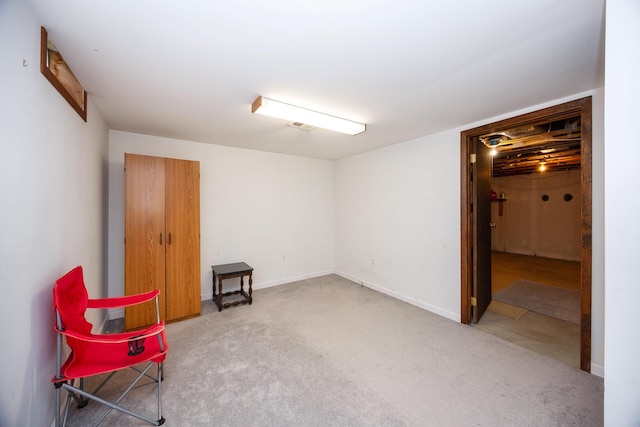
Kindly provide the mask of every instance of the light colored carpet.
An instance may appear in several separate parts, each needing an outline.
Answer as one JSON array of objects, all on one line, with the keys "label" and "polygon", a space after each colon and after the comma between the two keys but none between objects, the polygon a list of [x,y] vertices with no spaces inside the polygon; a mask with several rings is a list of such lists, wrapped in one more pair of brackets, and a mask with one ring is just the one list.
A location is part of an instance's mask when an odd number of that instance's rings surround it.
[{"label": "light colored carpet", "polygon": [[[255,291],[253,304],[217,311],[211,301],[203,302],[203,316],[166,326],[169,348],[163,385],[164,415],[168,426],[579,426],[601,426],[603,421],[603,383],[601,379],[478,330],[441,317],[353,283],[335,275],[331,275]],[[155,400],[153,386],[146,385],[135,388],[126,400],[128,405],[152,414]],[[93,402],[81,410],[72,409],[70,425],[85,426],[96,417],[97,404]],[[112,412],[102,424],[122,426],[146,425],[135,419]]]},{"label": "light colored carpet", "polygon": [[492,297],[493,300],[504,303],[524,308],[531,311],[548,316],[578,324],[580,320],[580,295],[578,291],[547,285],[526,280],[519,279],[507,287],[495,293]]}]

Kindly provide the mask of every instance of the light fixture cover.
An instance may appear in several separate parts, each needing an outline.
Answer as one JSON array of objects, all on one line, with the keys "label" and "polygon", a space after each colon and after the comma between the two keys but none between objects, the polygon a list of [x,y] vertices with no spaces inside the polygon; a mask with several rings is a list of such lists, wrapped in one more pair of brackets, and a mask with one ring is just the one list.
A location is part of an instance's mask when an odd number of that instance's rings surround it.
[{"label": "light fixture cover", "polygon": [[361,123],[356,122],[338,117],[325,114],[259,96],[252,104],[252,113],[256,113],[300,123],[323,128],[351,135],[355,135],[366,131],[366,125]]}]

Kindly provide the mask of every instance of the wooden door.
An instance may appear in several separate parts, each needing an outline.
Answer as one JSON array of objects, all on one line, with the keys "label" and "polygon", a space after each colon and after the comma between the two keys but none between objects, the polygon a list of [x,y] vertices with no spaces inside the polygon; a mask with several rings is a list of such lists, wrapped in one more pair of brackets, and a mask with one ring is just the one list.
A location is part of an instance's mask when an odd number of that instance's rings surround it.
[{"label": "wooden door", "polygon": [[472,295],[475,299],[475,305],[472,309],[473,321],[477,324],[491,302],[491,286],[492,282],[491,269],[491,208],[490,204],[492,157],[490,153],[490,149],[480,142],[476,137],[472,142],[476,160],[472,165],[473,181],[473,206],[475,214],[473,218],[473,238],[475,243],[472,255],[472,266],[473,270],[472,281]]},{"label": "wooden door", "polygon": [[173,159],[166,159],[166,177],[165,181],[166,197],[166,229],[167,235],[166,258],[166,317],[167,321],[183,318],[200,314],[201,308],[200,289],[200,209],[199,162]]},{"label": "wooden door", "polygon": [[[157,289],[161,291],[159,300],[161,317],[164,318],[165,292],[165,182],[165,166],[164,159],[147,156],[125,154],[125,294],[130,295]],[[125,329],[130,330],[153,324],[156,320],[156,312],[155,303],[146,303],[138,306],[125,308]]]},{"label": "wooden door", "polygon": [[473,285],[473,254],[481,250],[474,240],[473,222],[476,217],[473,208],[473,189],[476,184],[469,179],[471,166],[468,159],[473,146],[474,138],[484,135],[533,123],[568,118],[580,114],[581,132],[581,201],[581,308],[580,365],[582,370],[590,372],[591,366],[591,348],[592,246],[592,104],[591,96],[551,107],[481,126],[461,132],[461,323],[469,324],[472,320],[470,303]]}]

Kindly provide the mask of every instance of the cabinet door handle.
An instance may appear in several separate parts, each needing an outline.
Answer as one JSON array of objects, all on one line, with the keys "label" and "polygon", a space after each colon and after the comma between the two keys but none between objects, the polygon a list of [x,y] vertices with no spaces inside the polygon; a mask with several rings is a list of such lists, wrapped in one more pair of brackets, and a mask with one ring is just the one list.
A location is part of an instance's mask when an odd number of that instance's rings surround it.
[{"label": "cabinet door handle", "polygon": [[168,236],[168,244],[171,245],[171,233],[169,233]]},{"label": "cabinet door handle", "polygon": [[159,238],[159,244],[162,245],[162,233],[160,233]]}]

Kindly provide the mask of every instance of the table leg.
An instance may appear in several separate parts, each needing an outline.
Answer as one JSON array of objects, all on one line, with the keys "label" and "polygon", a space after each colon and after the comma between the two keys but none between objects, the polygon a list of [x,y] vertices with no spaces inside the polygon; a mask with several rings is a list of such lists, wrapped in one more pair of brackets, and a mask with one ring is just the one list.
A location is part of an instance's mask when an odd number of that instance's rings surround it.
[{"label": "table leg", "polygon": [[249,303],[251,306],[252,302],[252,272],[250,272],[249,277]]},{"label": "table leg", "polygon": [[219,311],[219,312],[222,311],[222,295],[222,279],[220,278],[218,278],[218,288],[217,303]]}]

